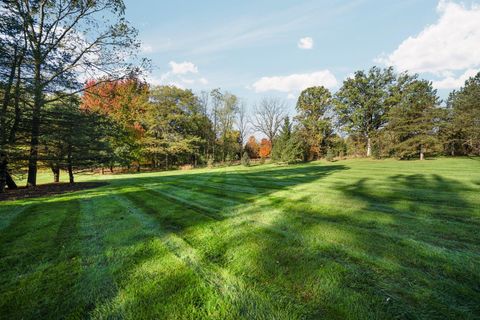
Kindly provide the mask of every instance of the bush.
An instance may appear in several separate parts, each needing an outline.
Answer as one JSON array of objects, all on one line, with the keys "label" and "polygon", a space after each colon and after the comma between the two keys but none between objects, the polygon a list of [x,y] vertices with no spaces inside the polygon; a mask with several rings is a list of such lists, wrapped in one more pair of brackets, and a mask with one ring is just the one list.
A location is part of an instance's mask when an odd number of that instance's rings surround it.
[{"label": "bush", "polygon": [[213,168],[214,166],[214,162],[213,157],[208,157],[207,164],[208,168]]},{"label": "bush", "polygon": [[260,158],[259,164],[263,164],[261,165],[265,164],[265,158],[261,157],[263,158]]},{"label": "bush", "polygon": [[331,162],[332,161],[334,160],[335,155],[333,151],[334,150],[328,149],[326,156],[326,160]]},{"label": "bush", "polygon": [[241,163],[242,165],[247,167],[250,166],[250,158],[247,152],[245,151],[243,154],[241,159]]},{"label": "bush", "polygon": [[227,166],[231,166],[232,164],[232,158],[231,156],[227,154],[225,158],[225,165]]}]

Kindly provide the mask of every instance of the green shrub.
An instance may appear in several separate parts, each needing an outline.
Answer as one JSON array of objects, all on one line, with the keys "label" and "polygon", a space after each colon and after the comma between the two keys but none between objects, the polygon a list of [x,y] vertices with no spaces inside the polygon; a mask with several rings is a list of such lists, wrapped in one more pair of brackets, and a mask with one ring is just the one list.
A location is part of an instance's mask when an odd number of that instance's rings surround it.
[{"label": "green shrub", "polygon": [[250,166],[250,158],[247,152],[245,151],[243,154],[241,159],[241,163],[242,165],[247,167]]},{"label": "green shrub", "polygon": [[214,161],[212,157],[208,157],[207,164],[208,168],[213,168],[214,166]]},{"label": "green shrub", "polygon": [[225,165],[227,166],[231,166],[232,164],[232,158],[231,156],[227,154],[225,158]]},{"label": "green shrub", "polygon": [[334,152],[332,151],[334,150],[328,149],[326,156],[326,160],[329,161],[333,161],[335,156]]}]

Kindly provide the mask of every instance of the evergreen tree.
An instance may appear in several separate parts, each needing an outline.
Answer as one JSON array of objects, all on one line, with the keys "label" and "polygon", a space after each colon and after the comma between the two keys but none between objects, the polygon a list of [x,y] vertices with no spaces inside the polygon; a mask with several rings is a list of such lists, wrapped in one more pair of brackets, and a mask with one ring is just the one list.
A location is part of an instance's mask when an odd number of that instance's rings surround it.
[{"label": "evergreen tree", "polygon": [[447,101],[447,119],[446,124],[442,131],[444,139],[450,154],[454,155],[455,153],[480,155],[480,71],[476,76],[467,80],[464,86],[459,90],[451,93]]},{"label": "evergreen tree", "polygon": [[440,123],[441,115],[441,111],[437,106],[439,101],[436,92],[433,88],[431,83],[425,80],[420,80],[413,78],[409,82],[404,85],[402,94],[399,101],[388,113],[388,122],[387,130],[393,134],[394,138],[394,144],[392,148],[395,155],[402,159],[406,158],[419,157],[422,161],[426,154],[436,152],[439,146],[439,142],[437,134]]},{"label": "evergreen tree", "polygon": [[109,156],[113,151],[110,147],[108,136],[112,130],[111,123],[105,117],[96,113],[86,111],[80,109],[78,100],[74,96],[69,98],[60,100],[46,106],[42,114],[42,118],[48,121],[49,127],[41,126],[41,134],[39,156],[39,160],[50,168],[54,176],[54,182],[59,182],[60,176],[60,169],[68,171],[70,184],[74,182],[74,171],[86,168],[91,168],[102,165],[109,160]]},{"label": "evergreen tree", "polygon": [[299,132],[293,132],[289,117],[288,116],[284,118],[284,123],[280,130],[280,133],[272,149],[271,156],[272,160],[276,162],[292,163],[304,160],[304,153],[306,149],[304,140],[302,136]]}]

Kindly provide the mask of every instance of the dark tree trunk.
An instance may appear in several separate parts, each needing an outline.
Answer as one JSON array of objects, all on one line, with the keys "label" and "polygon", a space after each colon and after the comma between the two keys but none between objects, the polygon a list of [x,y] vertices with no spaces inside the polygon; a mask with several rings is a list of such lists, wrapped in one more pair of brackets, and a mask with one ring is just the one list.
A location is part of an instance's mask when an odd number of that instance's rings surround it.
[{"label": "dark tree trunk", "polygon": [[74,179],[73,168],[71,164],[68,164],[67,169],[68,169],[69,179],[69,183],[72,184],[74,183]]},{"label": "dark tree trunk", "polygon": [[6,180],[7,180],[6,175],[7,177],[7,158],[5,154],[1,152],[0,157],[0,193],[1,193],[5,192]]},{"label": "dark tree trunk", "polygon": [[69,177],[69,183],[72,184],[74,183],[74,178],[72,160],[72,146],[70,145],[68,146],[67,157],[67,169]]},{"label": "dark tree trunk", "polygon": [[5,188],[6,186],[10,189],[17,189],[17,185],[16,184],[11,176],[8,171],[8,163],[6,154],[2,152],[0,155],[0,193],[1,193],[5,192]]},{"label": "dark tree trunk", "polygon": [[21,73],[21,69],[19,65],[18,67],[16,85],[15,84],[14,106],[15,114],[14,121],[11,127],[9,139],[9,143],[12,144],[15,142],[18,129],[21,117],[20,102],[20,95]]},{"label": "dark tree trunk", "polygon": [[11,176],[8,170],[8,166],[6,172],[6,181],[7,187],[11,190],[19,188],[17,186],[17,185]]},{"label": "dark tree trunk", "polygon": [[168,170],[168,154],[166,154],[165,159],[165,170]]},{"label": "dark tree trunk", "polygon": [[17,47],[14,47],[14,57],[11,66],[7,82],[4,88],[4,93],[2,105],[0,111],[0,142],[2,145],[6,144],[7,135],[6,122],[7,109],[11,99],[11,90],[15,77],[16,72],[17,56]]},{"label": "dark tree trunk", "polygon": [[110,165],[110,169],[109,167],[111,173],[113,173],[114,172],[113,167],[113,165]]},{"label": "dark tree trunk", "polygon": [[60,169],[58,165],[52,165],[51,168],[52,172],[54,176],[54,183],[59,183],[60,179]]},{"label": "dark tree trunk", "polygon": [[138,174],[141,170],[140,162],[139,164],[138,162],[137,169]]},{"label": "dark tree trunk", "polygon": [[28,169],[27,186],[35,186],[36,184],[37,173],[38,151],[39,142],[40,126],[40,112],[43,105],[43,93],[41,81],[41,58],[39,57],[40,53],[38,51],[35,58],[34,92],[34,103],[32,113],[31,131],[30,150]]}]

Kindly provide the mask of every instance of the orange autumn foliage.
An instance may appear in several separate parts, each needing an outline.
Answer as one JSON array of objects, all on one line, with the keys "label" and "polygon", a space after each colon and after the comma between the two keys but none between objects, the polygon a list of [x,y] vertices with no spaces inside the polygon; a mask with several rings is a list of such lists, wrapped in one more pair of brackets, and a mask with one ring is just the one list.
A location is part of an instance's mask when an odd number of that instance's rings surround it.
[{"label": "orange autumn foliage", "polygon": [[245,146],[245,150],[248,154],[251,160],[252,159],[257,159],[259,156],[259,145],[255,137],[254,136],[250,136]]},{"label": "orange autumn foliage", "polygon": [[264,138],[261,140],[259,152],[261,158],[265,158],[269,157],[271,153],[272,147],[271,141],[265,138]]},{"label": "orange autumn foliage", "polygon": [[114,81],[107,81],[103,82],[96,80],[89,80],[86,84],[86,89],[82,98],[81,108],[88,111],[100,113],[109,117],[126,128],[134,131],[139,134],[143,134],[143,129],[140,124],[139,120],[144,112],[148,101],[148,93],[149,89],[147,84],[134,78]]}]

